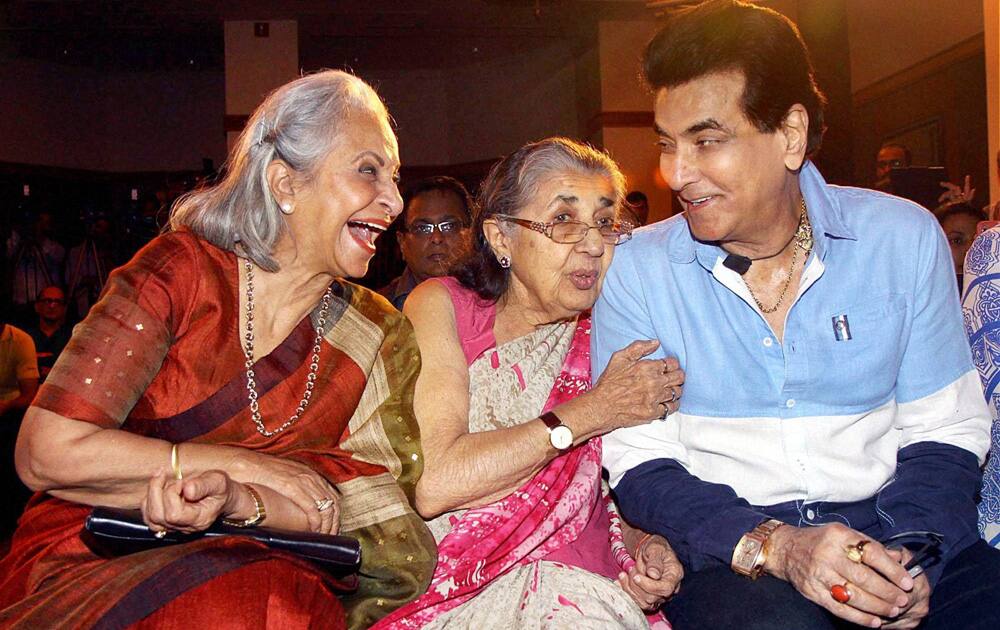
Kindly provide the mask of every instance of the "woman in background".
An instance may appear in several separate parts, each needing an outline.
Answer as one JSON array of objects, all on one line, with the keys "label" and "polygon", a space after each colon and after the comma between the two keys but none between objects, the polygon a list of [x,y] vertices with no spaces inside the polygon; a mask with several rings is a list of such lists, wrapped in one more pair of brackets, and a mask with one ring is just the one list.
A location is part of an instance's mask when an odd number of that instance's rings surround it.
[{"label": "woman in background", "polygon": [[973,207],[967,203],[956,203],[948,206],[936,216],[946,236],[951,252],[955,269],[960,294],[962,289],[965,257],[977,235],[977,227],[979,223],[986,220],[986,216],[984,212]]}]

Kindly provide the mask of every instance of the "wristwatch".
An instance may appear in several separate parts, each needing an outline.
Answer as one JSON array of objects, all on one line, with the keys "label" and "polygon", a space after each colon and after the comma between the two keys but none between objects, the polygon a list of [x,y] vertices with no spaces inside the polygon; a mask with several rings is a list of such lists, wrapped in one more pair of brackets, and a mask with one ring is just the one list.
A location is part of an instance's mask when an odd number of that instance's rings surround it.
[{"label": "wristwatch", "polygon": [[563,423],[553,412],[549,411],[539,416],[546,426],[549,433],[549,439],[552,446],[558,450],[563,451],[572,447],[574,440],[574,436],[571,429]]},{"label": "wristwatch", "polygon": [[737,573],[754,580],[762,573],[768,554],[768,541],[773,532],[785,523],[775,519],[770,519],[761,523],[748,533],[744,534],[734,550],[730,567]]}]

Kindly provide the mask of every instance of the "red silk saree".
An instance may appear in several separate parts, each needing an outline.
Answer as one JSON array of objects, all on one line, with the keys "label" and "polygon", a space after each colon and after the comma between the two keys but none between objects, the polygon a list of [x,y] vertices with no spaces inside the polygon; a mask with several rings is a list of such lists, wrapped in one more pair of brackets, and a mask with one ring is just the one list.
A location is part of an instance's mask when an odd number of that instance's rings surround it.
[{"label": "red silk saree", "polygon": [[[78,328],[33,404],[65,416],[173,442],[200,442],[241,447],[306,462],[333,483],[342,494],[341,532],[361,540],[363,558],[360,585],[355,593],[337,598],[329,578],[304,561],[242,539],[206,540],[109,559],[96,556],[79,536],[88,507],[38,493],[22,517],[9,554],[0,564],[0,627],[123,627],[139,623],[147,627],[182,627],[206,623],[232,627],[340,627],[363,628],[425,591],[436,557],[433,538],[412,508],[413,489],[422,468],[418,429],[412,411],[412,392],[421,363],[409,323],[381,297],[347,282],[336,282],[311,405],[291,428],[268,439],[258,432],[250,418],[239,326],[238,259],[182,230],[158,237],[111,277],[104,296]],[[276,349],[255,364],[261,412],[268,425],[291,414],[304,389],[314,337],[313,311]]]}]

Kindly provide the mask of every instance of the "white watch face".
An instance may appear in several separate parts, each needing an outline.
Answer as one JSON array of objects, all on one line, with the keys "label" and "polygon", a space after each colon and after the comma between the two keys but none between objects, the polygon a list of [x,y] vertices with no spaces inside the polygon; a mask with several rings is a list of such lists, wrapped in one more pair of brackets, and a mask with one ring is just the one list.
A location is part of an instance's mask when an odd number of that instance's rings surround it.
[{"label": "white watch face", "polygon": [[573,434],[569,427],[564,425],[560,425],[550,430],[550,442],[555,449],[564,450],[572,446],[573,442]]}]

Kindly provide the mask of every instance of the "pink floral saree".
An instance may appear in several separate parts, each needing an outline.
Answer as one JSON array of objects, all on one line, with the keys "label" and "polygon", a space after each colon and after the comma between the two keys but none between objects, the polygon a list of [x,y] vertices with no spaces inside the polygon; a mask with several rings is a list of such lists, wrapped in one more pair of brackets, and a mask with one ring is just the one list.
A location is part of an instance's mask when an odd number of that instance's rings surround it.
[{"label": "pink floral saree", "polygon": [[[523,576],[512,581],[505,594],[486,605],[499,623],[519,625],[500,608],[510,607],[512,616],[524,612],[529,597],[547,577],[545,566],[574,572],[569,582],[590,582],[589,589],[564,589],[555,595],[556,606],[586,618],[593,599],[606,608],[612,608],[611,617],[620,628],[646,628],[646,618],[613,580],[628,557],[613,555],[609,519],[601,488],[601,441],[595,438],[554,459],[517,491],[487,506],[452,515],[449,530],[438,542],[438,563],[428,591],[422,597],[382,620],[375,628],[411,628],[480,625],[487,611],[454,619],[455,611],[499,581],[521,568]],[[546,412],[590,388],[590,320],[586,314],[577,321],[557,325],[563,328],[540,336],[535,344],[549,350],[563,342],[569,351],[554,350],[562,359],[561,366],[552,370],[555,375],[542,410]],[[482,305],[452,279],[440,279],[452,294],[459,332],[470,366],[478,359],[500,369],[504,360],[494,352],[484,355],[492,346],[493,305]],[[523,390],[532,387],[528,358],[509,366]],[[560,625],[551,611],[537,625]],[[470,368],[470,388],[475,392],[477,381],[475,367]]]}]

